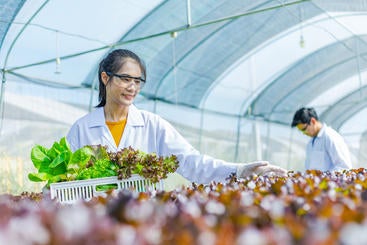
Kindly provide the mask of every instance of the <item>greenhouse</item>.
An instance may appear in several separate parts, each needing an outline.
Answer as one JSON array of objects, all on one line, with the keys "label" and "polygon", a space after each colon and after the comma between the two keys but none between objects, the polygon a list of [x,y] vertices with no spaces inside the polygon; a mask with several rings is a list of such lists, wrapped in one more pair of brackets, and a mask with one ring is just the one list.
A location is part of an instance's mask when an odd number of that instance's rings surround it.
[{"label": "greenhouse", "polygon": [[309,139],[290,126],[295,111],[302,106],[314,107],[322,120],[339,132],[345,139],[351,151],[354,167],[364,166],[366,162],[365,85],[364,49],[366,45],[365,26],[366,1],[280,1],[114,1],[101,5],[99,1],[10,1],[2,0],[1,4],[0,43],[1,47],[0,60],[2,81],[1,92],[1,155],[2,181],[11,178],[3,184],[16,191],[14,180],[22,185],[28,180],[17,175],[14,166],[26,170],[31,169],[30,150],[35,144],[50,146],[66,134],[74,121],[94,108],[98,101],[98,89],[97,66],[102,57],[113,49],[124,48],[132,50],[142,57],[147,67],[147,83],[134,102],[138,107],[158,114],[172,123],[187,140],[202,153],[233,162],[247,162],[263,159],[290,170],[304,170],[305,144]]},{"label": "greenhouse", "polygon": [[[106,1],[88,0],[0,0],[0,143],[0,217],[0,244],[291,244],[366,244],[367,216],[367,60],[367,0],[110,0]],[[260,160],[287,171],[286,177],[255,172],[243,176],[231,175],[223,182],[215,180],[206,185],[192,181],[175,172],[180,162],[173,156],[158,156],[153,152],[142,152],[131,148],[127,154],[135,163],[123,161],[124,151],[107,152],[103,146],[80,148],[73,153],[64,139],[75,121],[87,114],[95,111],[99,101],[99,63],[115,49],[128,49],[140,56],[146,67],[146,76],[121,75],[105,71],[105,75],[126,79],[133,88],[140,88],[140,82],[145,84],[133,101],[137,108],[156,115],[168,122],[198,153],[238,166]],[[321,122],[329,126],[341,135],[350,151],[352,168],[341,171],[323,171],[305,168],[306,150],[310,137],[304,134],[311,122],[305,122],[304,128],[291,126],[296,111],[302,107],[315,108]],[[78,178],[66,171],[84,171],[103,163],[114,173],[108,176]],[[139,173],[157,171],[155,162],[169,162],[169,171],[152,179]],[[93,193],[84,194],[83,183],[93,183]],[[66,193],[66,186],[78,188]],[[33,228],[28,230],[18,229],[25,226]],[[130,176],[138,173],[137,181]],[[107,129],[107,118],[102,124]],[[61,192],[54,191],[57,185]]]}]

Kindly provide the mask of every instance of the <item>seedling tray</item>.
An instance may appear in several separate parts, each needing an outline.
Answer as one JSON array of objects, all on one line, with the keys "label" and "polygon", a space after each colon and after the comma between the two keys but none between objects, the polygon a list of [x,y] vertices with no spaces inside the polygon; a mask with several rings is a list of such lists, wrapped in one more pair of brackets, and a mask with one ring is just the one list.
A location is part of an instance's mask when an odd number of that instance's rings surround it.
[{"label": "seedling tray", "polygon": [[128,179],[119,180],[116,176],[110,177],[85,180],[71,181],[54,183],[50,184],[50,189],[51,199],[57,199],[60,203],[67,204],[71,204],[81,199],[87,201],[91,200],[93,197],[106,195],[106,191],[101,191],[97,189],[102,186],[107,185],[111,185],[113,189],[120,190],[124,189],[128,189],[134,191],[141,192],[159,190],[163,190],[163,182],[162,180],[157,183],[151,183],[149,180],[145,179],[138,175],[134,175]]}]

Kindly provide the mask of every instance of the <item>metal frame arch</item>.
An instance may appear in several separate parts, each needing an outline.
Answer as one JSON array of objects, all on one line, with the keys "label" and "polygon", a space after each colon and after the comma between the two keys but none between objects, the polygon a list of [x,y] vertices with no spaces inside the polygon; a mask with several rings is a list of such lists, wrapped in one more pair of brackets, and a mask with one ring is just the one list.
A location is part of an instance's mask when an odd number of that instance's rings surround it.
[{"label": "metal frame arch", "polygon": [[[30,23],[47,4],[49,0],[46,0],[37,10],[28,20],[19,32],[11,43],[9,48],[6,54],[2,71],[2,78],[0,92],[0,113],[1,119],[0,128],[0,134],[2,130],[4,111],[4,94],[7,70],[6,69],[8,59],[10,54],[13,49],[14,46],[18,39]],[[23,3],[17,10],[16,14],[13,16],[13,20],[19,12],[19,11],[22,5],[23,7],[24,1]],[[6,31],[7,34],[7,32],[10,26],[10,24]],[[1,46],[3,44],[0,44],[0,48]]]},{"label": "metal frame arch", "polygon": [[[332,124],[338,131],[342,127],[344,123],[350,119],[352,115],[353,115],[367,107],[367,85],[365,85],[357,89],[346,95],[331,106],[323,112],[320,116],[323,120],[333,122]],[[359,100],[352,100],[357,97]]]},{"label": "metal frame arch", "polygon": [[[205,37],[203,37],[201,41],[191,48],[190,51],[185,54],[185,55],[181,56],[179,60],[176,60],[176,65],[180,63],[187,57],[196,50],[211,37],[220,31],[226,28],[231,25],[234,21],[236,21],[238,17],[234,16],[235,17],[228,17],[230,21],[221,26],[213,31]],[[165,79],[172,72],[174,68],[172,66],[162,77],[154,93],[156,97],[157,97],[159,90]],[[257,6],[259,6],[272,1],[265,1],[261,3]],[[214,24],[222,21],[220,18],[219,20],[215,20],[212,24]],[[204,97],[203,95],[204,101],[206,97],[205,95],[209,92],[205,92]],[[257,9],[251,9],[247,11],[253,11],[257,10],[258,11]],[[266,10],[261,10],[261,12],[266,11],[269,9],[264,9]],[[242,14],[243,16],[247,16],[249,14]],[[200,108],[200,104],[202,104],[202,102],[200,102],[198,108]],[[210,87],[206,90],[207,91],[210,90]],[[208,16],[211,13],[207,13]]]},{"label": "metal frame arch", "polygon": [[[301,60],[296,63],[288,67],[284,70],[279,72],[273,77],[266,82],[261,86],[259,88],[252,96],[253,97],[249,98],[247,102],[245,100],[241,114],[245,114],[244,115],[248,114],[248,111],[252,111],[252,109],[257,100],[258,97],[261,97],[261,93],[262,94],[273,84],[275,79],[276,79],[293,67],[301,62]],[[265,46],[262,46],[249,55],[253,55],[260,51],[260,48],[265,48],[263,47],[269,46],[275,41],[285,37],[286,36],[290,33],[298,31],[297,27],[295,27],[295,28],[286,32],[274,39],[269,41]],[[315,22],[308,23],[303,27],[310,26],[311,26],[317,23],[324,21],[328,19],[327,17],[320,19],[315,21]],[[351,13],[347,13],[349,14],[344,14],[337,17],[353,16],[356,15],[366,15],[366,13],[356,13],[358,14]],[[362,39],[364,43],[367,43],[367,37],[366,39]],[[355,38],[361,40],[360,36],[355,36]],[[353,37],[354,33],[353,35],[352,31],[350,37]],[[250,57],[246,56],[248,57],[246,57],[242,59],[247,59]],[[333,43],[328,44],[333,46]],[[308,55],[308,56],[312,54],[313,53],[309,54]]]},{"label": "metal frame arch", "polygon": [[[276,83],[279,79],[282,79],[295,69],[301,67],[300,64],[302,64],[306,58],[312,59],[317,53],[324,51],[325,53],[325,49],[329,47],[333,47],[337,48],[338,43],[334,43],[334,44],[329,45],[307,56],[290,67],[288,68],[274,79],[271,80],[267,85],[251,103],[249,107],[248,108],[254,109],[255,106],[258,101],[267,94],[271,93],[272,88]],[[355,55],[344,58],[342,56],[338,61],[333,64],[326,67],[314,74],[310,78],[306,79],[309,81],[313,80],[318,76],[323,73],[324,73],[328,70],[335,68],[337,66],[347,62],[348,61],[355,59],[356,57]],[[307,80],[303,80],[298,82],[298,85],[293,88],[287,92],[284,92],[284,94],[288,94],[292,93],[297,90],[302,86],[303,86],[306,81]],[[274,103],[271,111],[274,111],[274,108],[278,106],[281,100],[282,101],[286,98],[280,98],[280,99],[275,105]],[[353,41],[354,37],[347,39]],[[367,35],[365,35],[366,40],[367,39]],[[366,52],[365,50],[362,54]]]},{"label": "metal frame arch", "polygon": [[[339,66],[340,67],[345,65],[349,62],[353,62],[355,58],[356,57],[352,57],[341,61],[323,70],[318,73],[313,75],[310,79],[305,80],[302,82],[300,82],[298,86],[291,90],[288,94],[294,94],[298,92],[296,91],[302,90],[302,87],[307,86],[310,84],[314,84],[318,83],[317,77],[324,75],[331,74],[330,71],[333,70],[337,70]],[[345,77],[344,78],[350,77],[351,74],[355,74],[356,73],[352,73],[348,74],[344,73],[343,76],[339,76],[340,80],[336,80],[332,81],[334,82],[331,87],[332,87],[337,84],[346,80],[341,78]],[[272,108],[273,108],[272,112],[274,112],[277,106],[278,107],[286,98],[287,97],[283,97],[275,103]],[[333,72],[333,74],[336,74],[336,73]],[[315,96],[312,97],[315,98]]]}]

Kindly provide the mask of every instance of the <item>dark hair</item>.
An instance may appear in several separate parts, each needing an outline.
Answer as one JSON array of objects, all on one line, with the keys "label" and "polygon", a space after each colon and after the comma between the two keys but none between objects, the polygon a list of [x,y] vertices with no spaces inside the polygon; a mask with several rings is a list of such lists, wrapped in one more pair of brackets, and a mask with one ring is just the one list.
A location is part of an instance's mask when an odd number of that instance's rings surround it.
[{"label": "dark hair", "polygon": [[129,50],[123,49],[116,49],[111,52],[100,62],[99,67],[98,73],[99,85],[99,104],[95,107],[103,107],[106,103],[106,87],[102,80],[101,75],[102,72],[107,72],[116,73],[123,66],[127,59],[132,59],[136,61],[139,65],[142,72],[142,78],[146,80],[146,68],[144,62],[140,59],[138,55],[133,52]]},{"label": "dark hair", "polygon": [[293,118],[293,120],[291,126],[294,127],[298,125],[299,124],[309,124],[311,120],[311,118],[314,118],[319,121],[318,116],[314,108],[308,108],[302,107],[301,109],[297,110]]}]

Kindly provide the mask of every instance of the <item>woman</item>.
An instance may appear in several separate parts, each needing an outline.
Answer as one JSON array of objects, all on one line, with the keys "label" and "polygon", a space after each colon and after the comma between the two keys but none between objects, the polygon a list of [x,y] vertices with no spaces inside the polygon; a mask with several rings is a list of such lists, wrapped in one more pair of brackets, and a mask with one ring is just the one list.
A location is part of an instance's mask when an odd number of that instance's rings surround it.
[{"label": "woman", "polygon": [[110,151],[116,151],[121,148],[130,147],[149,153],[154,152],[161,156],[177,155],[180,165],[176,172],[190,181],[198,183],[208,183],[212,181],[223,181],[235,172],[239,178],[253,174],[275,174],[285,176],[287,171],[263,161],[245,164],[231,163],[201,154],[190,145],[168,122],[157,115],[147,111],[137,109],[133,104],[134,99],[145,83],[146,75],[146,69],[142,60],[134,53],[128,50],[118,49],[108,54],[99,64],[99,104],[95,110],[76,121],[67,135],[67,139],[74,151],[86,145],[106,145]]}]

